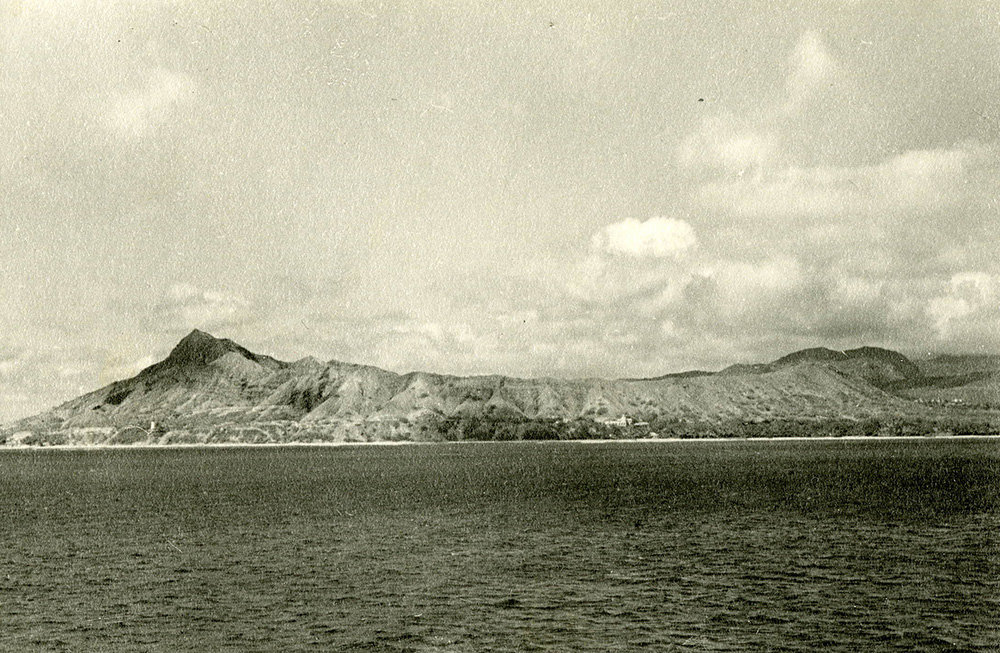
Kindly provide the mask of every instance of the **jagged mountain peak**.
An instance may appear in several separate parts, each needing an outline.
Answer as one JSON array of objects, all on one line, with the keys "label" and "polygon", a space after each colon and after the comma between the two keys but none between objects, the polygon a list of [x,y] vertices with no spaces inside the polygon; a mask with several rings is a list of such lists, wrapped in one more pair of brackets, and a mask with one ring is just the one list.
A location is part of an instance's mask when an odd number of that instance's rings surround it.
[{"label": "jagged mountain peak", "polygon": [[216,338],[210,334],[195,328],[177,343],[164,362],[168,362],[181,365],[188,364],[206,364],[229,353],[234,352],[242,354],[248,358],[252,358],[253,354],[230,340]]},{"label": "jagged mountain peak", "polygon": [[222,342],[222,339],[217,338],[205,331],[195,328],[185,336],[175,345],[174,350],[182,349],[199,348],[209,346]]},{"label": "jagged mountain peak", "polygon": [[206,332],[195,328],[176,345],[166,359],[144,370],[139,376],[143,376],[169,369],[207,365],[229,354],[234,354],[247,360],[272,369],[281,368],[289,365],[265,355],[256,354],[229,339],[217,338]]}]

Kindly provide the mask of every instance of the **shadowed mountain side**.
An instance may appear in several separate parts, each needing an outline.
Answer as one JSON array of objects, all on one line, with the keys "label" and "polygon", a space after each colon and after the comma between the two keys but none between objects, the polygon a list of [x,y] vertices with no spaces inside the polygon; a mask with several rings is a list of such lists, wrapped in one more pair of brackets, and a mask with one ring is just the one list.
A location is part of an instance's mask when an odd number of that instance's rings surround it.
[{"label": "shadowed mountain side", "polygon": [[900,395],[927,405],[958,407],[987,410],[1000,408],[1000,355],[939,355],[916,362],[923,374],[918,378],[894,384],[890,389]]},{"label": "shadowed mountain side", "polygon": [[917,365],[898,352],[876,347],[863,347],[855,349],[839,351],[823,348],[812,348],[791,353],[771,363],[737,364],[726,368],[719,373],[724,375],[763,374],[786,368],[808,363],[821,364],[867,381],[877,387],[885,389],[904,382],[910,382],[922,378],[923,374]]},{"label": "shadowed mountain side", "polygon": [[582,420],[597,424],[630,424],[656,420],[679,424],[755,423],[796,420],[861,420],[879,416],[928,413],[926,405],[886,391],[904,386],[913,391],[928,379],[917,366],[896,351],[867,347],[842,352],[819,348],[800,351],[767,364],[734,365],[717,374],[701,371],[630,380],[570,379],[525,379],[496,376],[461,377],[420,372],[401,375],[375,367],[309,358],[290,363],[254,353],[234,343],[196,330],[180,341],[167,358],[127,380],[116,382],[14,425],[7,431],[16,443],[37,433],[62,433],[55,441],[118,442],[128,429],[128,440],[196,442],[239,439],[250,432],[283,442],[314,438],[350,439],[363,430],[366,439],[435,439],[434,429],[444,420],[522,423],[527,421],[565,423]]}]

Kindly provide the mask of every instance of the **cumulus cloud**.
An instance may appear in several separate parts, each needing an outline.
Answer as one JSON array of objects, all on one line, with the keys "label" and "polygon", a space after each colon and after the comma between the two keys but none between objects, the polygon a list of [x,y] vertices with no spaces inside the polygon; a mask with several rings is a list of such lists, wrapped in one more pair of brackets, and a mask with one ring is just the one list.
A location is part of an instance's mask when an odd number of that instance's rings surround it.
[{"label": "cumulus cloud", "polygon": [[[840,62],[818,32],[805,32],[790,53],[784,87],[761,108],[741,115],[723,112],[706,118],[679,144],[675,152],[677,165],[689,187],[687,210],[717,224],[699,250],[703,278],[691,283],[703,296],[701,315],[707,329],[712,319],[726,317],[726,306],[742,315],[780,314],[789,330],[826,336],[882,334],[895,342],[919,342],[924,338],[960,338],[981,321],[987,304],[972,290],[958,291],[947,278],[963,266],[988,265],[990,247],[997,243],[994,226],[998,149],[992,144],[973,141],[930,143],[924,148],[883,153],[872,146],[875,134],[865,122],[868,109],[849,68]],[[760,328],[779,333],[783,329],[761,323]],[[763,282],[781,278],[784,289]],[[787,263],[797,258],[797,269]]]},{"label": "cumulus cloud", "polygon": [[177,107],[192,100],[197,90],[197,84],[191,76],[164,68],[157,68],[149,72],[145,87],[114,94],[108,120],[109,127],[120,136],[131,139],[140,139],[153,132],[168,120]]},{"label": "cumulus cloud", "polygon": [[990,319],[997,319],[997,300],[1000,293],[1000,278],[984,272],[974,271],[966,271],[952,275],[943,293],[930,299],[927,304],[926,312],[932,321],[938,336],[945,339],[959,330],[967,329],[979,318],[988,317],[982,313],[989,314]]},{"label": "cumulus cloud", "polygon": [[608,225],[593,236],[591,244],[593,251],[614,256],[661,259],[678,257],[692,250],[697,245],[697,237],[692,226],[681,219],[662,217],[654,217],[642,222],[632,218]]},{"label": "cumulus cloud", "polygon": [[[632,374],[652,374],[692,367],[716,368],[734,361],[766,360],[801,347],[820,346],[847,348],[868,344],[899,347],[911,351],[921,347],[934,332],[934,320],[951,320],[952,334],[959,323],[966,325],[973,316],[979,321],[996,289],[991,279],[978,274],[958,275],[944,288],[922,275],[887,275],[883,269],[845,266],[838,255],[820,259],[779,249],[767,255],[741,258],[703,246],[695,255],[684,259],[648,260],[592,254],[567,270],[563,296],[553,299],[555,317],[535,323],[530,335],[534,342],[548,342],[557,350],[560,340],[586,342],[604,352],[596,359]],[[935,291],[942,297],[934,304]]]},{"label": "cumulus cloud", "polygon": [[805,32],[790,55],[784,93],[768,109],[754,115],[738,116],[726,113],[708,117],[676,148],[678,167],[692,176],[694,201],[698,207],[734,217],[783,221],[795,217],[882,220],[903,213],[940,211],[958,204],[969,196],[970,182],[979,170],[993,165],[996,157],[991,148],[969,143],[899,153],[874,162],[837,164],[836,147],[848,152],[863,138],[850,138],[854,114],[864,112],[855,97],[850,75],[829,51],[819,33]]}]

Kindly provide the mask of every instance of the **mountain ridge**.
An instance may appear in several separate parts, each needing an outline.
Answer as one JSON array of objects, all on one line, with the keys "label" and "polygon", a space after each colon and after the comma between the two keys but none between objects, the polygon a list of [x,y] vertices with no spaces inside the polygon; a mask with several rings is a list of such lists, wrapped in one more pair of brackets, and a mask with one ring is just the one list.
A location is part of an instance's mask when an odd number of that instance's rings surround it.
[{"label": "mountain ridge", "polygon": [[[99,444],[130,440],[163,443],[177,442],[242,441],[252,432],[271,441],[415,439],[437,439],[457,429],[463,438],[468,424],[488,423],[497,431],[524,424],[577,425],[580,432],[601,434],[615,425],[634,435],[633,424],[652,424],[661,431],[740,429],[742,425],[838,421],[853,424],[873,419],[936,419],[934,392],[954,392],[953,377],[927,376],[916,363],[896,351],[868,346],[841,351],[819,347],[800,350],[766,363],[732,365],[718,372],[690,371],[643,379],[588,379],[518,378],[499,375],[459,376],[416,371],[401,374],[372,366],[306,357],[290,363],[251,351],[232,341],[195,329],[178,342],[167,357],[137,373],[6,427],[5,440],[16,443],[34,440]],[[972,377],[979,395],[988,396],[994,377],[981,370]]]}]

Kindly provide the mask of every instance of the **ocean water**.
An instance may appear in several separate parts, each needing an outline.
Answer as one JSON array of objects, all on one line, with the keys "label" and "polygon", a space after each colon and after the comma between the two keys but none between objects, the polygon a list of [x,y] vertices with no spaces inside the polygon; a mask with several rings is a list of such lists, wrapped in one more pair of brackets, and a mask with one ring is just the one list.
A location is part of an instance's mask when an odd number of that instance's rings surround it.
[{"label": "ocean water", "polygon": [[1000,440],[895,440],[871,441],[499,443],[380,447],[2,451],[0,460],[0,650],[30,651],[1000,651]]}]

